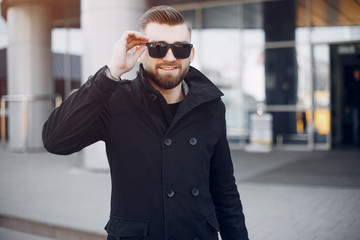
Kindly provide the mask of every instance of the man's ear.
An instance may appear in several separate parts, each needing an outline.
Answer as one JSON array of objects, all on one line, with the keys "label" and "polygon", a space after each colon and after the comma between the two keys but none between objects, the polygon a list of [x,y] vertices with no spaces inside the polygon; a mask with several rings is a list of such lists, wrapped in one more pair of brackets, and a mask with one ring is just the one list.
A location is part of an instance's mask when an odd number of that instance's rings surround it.
[{"label": "man's ear", "polygon": [[191,64],[193,60],[195,55],[195,50],[193,47],[190,54],[190,62]]}]

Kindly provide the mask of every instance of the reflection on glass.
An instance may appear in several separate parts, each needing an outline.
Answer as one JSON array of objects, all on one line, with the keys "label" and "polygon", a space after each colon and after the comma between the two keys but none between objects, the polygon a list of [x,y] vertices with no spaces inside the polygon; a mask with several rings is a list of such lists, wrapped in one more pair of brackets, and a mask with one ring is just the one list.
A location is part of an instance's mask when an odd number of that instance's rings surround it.
[{"label": "reflection on glass", "polygon": [[[284,22],[289,21],[295,24],[294,38],[284,39],[277,35],[283,32],[274,31],[272,35],[279,37],[266,43],[269,25],[265,20],[265,9],[277,1],[249,3],[225,4],[221,6],[205,6],[201,9],[184,11],[185,16],[196,28],[193,32],[193,41],[196,52],[193,65],[198,68],[216,84],[225,94],[223,100],[228,108],[226,113],[229,135],[241,138],[249,138],[250,115],[256,112],[257,102],[269,102],[269,97],[274,97],[278,94],[292,99],[292,101],[284,99],[279,103],[274,102],[267,108],[267,112],[277,116],[284,115],[277,124],[283,125],[290,124],[289,129],[295,129],[294,133],[286,133],[279,138],[284,143],[291,143],[303,145],[314,143],[329,144],[329,138],[331,130],[330,93],[330,51],[329,46],[335,42],[360,41],[360,26],[341,26],[340,17],[333,17],[340,22],[333,21],[323,12],[316,15],[320,8],[314,8],[324,3],[329,10],[329,6],[325,2],[309,1],[312,5],[312,12],[305,0],[297,0],[296,5],[296,14],[283,15],[297,19],[283,19]],[[287,65],[278,61],[271,62],[273,69],[283,69],[284,75],[274,74],[265,71],[266,54],[271,54],[295,48],[296,53],[292,52],[296,59],[291,69],[279,65]],[[294,96],[284,94],[285,89],[294,89]],[[273,82],[275,91],[269,95],[268,89]],[[294,76],[294,81],[288,80],[286,76]],[[294,73],[284,73],[293,69]],[[279,76],[285,78],[279,82]],[[274,117],[274,121],[279,121],[279,118]],[[295,119],[284,121],[290,117]]]}]

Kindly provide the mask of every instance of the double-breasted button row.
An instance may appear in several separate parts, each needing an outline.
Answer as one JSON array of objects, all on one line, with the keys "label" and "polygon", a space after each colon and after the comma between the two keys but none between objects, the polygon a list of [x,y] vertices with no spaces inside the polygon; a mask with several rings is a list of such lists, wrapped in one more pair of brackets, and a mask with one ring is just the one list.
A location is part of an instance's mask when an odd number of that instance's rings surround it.
[{"label": "double-breasted button row", "polygon": [[[173,189],[169,188],[170,189],[166,189],[165,194],[170,198],[174,197],[175,195],[175,191]],[[197,197],[200,193],[200,191],[198,187],[193,187],[191,190],[191,194],[195,197]]]},{"label": "double-breasted button row", "polygon": [[[193,146],[197,145],[198,140],[196,139],[198,138],[193,137],[189,139],[189,143],[192,147]],[[168,138],[164,140],[164,144],[167,146],[171,146],[172,144],[172,140],[169,138]]]}]

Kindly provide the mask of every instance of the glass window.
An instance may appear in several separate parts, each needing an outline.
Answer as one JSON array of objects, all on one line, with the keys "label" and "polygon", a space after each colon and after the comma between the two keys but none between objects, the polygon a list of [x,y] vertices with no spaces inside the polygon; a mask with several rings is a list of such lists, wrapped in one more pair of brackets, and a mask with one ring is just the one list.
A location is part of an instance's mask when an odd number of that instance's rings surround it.
[{"label": "glass window", "polygon": [[311,37],[312,44],[313,43],[320,43],[329,42],[329,43],[333,42],[350,41],[359,40],[360,38],[360,26],[340,26],[336,27],[316,27],[312,28]]},{"label": "glass window", "polygon": [[198,32],[198,36],[193,39],[194,45],[196,46],[195,51],[197,58],[198,64],[202,71],[216,84],[221,87],[230,87],[238,84],[240,76],[239,77],[240,55],[240,31],[237,29],[205,29]]},{"label": "glass window", "polygon": [[196,18],[196,14],[195,10],[183,10],[185,11],[181,11],[181,13],[183,16],[186,22],[188,22],[192,24],[192,28],[195,29],[197,29],[198,25],[197,27]]},{"label": "glass window", "polygon": [[247,29],[258,29],[263,28],[263,4],[260,2],[256,2],[258,3],[249,3],[239,6],[243,6],[243,18],[242,22],[244,22],[243,26]]},{"label": "glass window", "polygon": [[330,112],[330,86],[329,88],[330,80],[330,50],[328,44],[323,44],[319,45],[315,45],[313,48],[313,54],[314,64],[313,68],[314,84],[314,90],[313,94],[315,110],[314,108],[314,139],[315,143],[327,143],[327,138],[330,133],[330,119],[331,121]]},{"label": "glass window", "polygon": [[203,28],[238,28],[240,27],[239,14],[239,7],[238,3],[233,5],[229,5],[217,7],[205,8],[202,10],[203,24]]},{"label": "glass window", "polygon": [[262,102],[265,101],[265,83],[264,60],[264,32],[260,29],[246,29],[242,31],[243,46],[242,44],[241,53],[242,67],[240,72],[241,76],[240,81],[241,81],[240,85],[244,93],[258,102]]},{"label": "glass window", "polygon": [[352,8],[359,7],[355,2],[343,5],[345,1],[334,1],[328,2],[300,0],[294,1],[282,0],[278,1],[261,1],[231,4],[225,2],[223,6],[209,7],[204,5],[202,9],[183,11],[186,20],[199,27],[192,34],[196,55],[192,65],[198,68],[225,93],[223,100],[228,108],[226,113],[229,139],[249,139],[251,132],[251,114],[256,113],[259,107],[263,105],[265,111],[272,114],[273,128],[273,141],[281,143],[307,147],[319,144],[329,145],[330,137],[330,54],[329,45],[340,42],[355,41],[360,40],[360,26],[353,24],[360,21],[359,14],[354,14]]}]

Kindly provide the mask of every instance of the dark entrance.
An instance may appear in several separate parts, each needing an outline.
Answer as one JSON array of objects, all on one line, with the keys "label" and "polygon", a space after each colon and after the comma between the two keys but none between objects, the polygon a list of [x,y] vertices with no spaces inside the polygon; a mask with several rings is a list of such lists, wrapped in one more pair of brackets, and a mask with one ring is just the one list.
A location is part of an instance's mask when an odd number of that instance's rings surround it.
[{"label": "dark entrance", "polygon": [[330,48],[331,54],[331,81],[332,90],[331,92],[332,112],[331,116],[332,120],[332,143],[333,147],[353,147],[360,148],[360,43],[353,43],[351,44],[332,45]]}]

